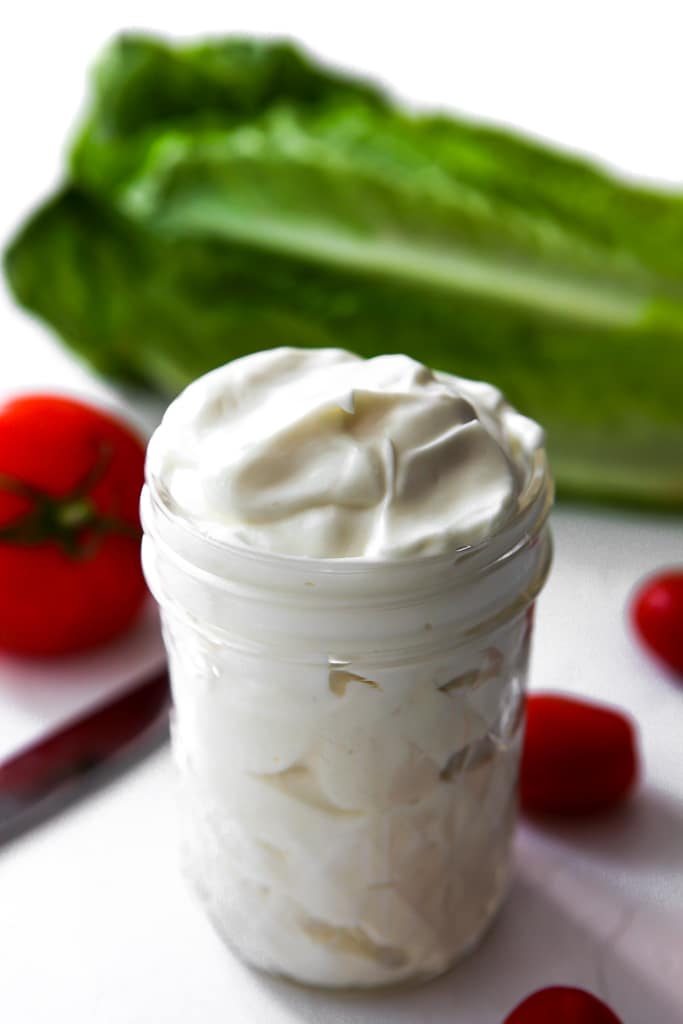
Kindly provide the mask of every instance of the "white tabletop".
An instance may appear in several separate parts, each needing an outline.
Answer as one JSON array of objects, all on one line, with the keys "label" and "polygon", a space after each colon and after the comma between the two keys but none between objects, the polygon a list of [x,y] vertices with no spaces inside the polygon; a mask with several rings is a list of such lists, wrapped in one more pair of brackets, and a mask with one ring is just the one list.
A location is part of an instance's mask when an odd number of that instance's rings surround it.
[{"label": "white tabletop", "polygon": [[[539,603],[531,686],[590,695],[626,707],[638,721],[645,774],[637,797],[618,813],[592,823],[518,829],[514,885],[503,912],[479,950],[446,977],[418,989],[364,996],[312,992],[261,976],[241,966],[223,947],[186,890],[176,865],[172,767],[164,749],[122,779],[0,853],[0,1019],[17,1024],[291,1024],[409,1024],[495,1024],[529,991],[550,983],[579,984],[606,998],[627,1024],[679,1024],[683,1016],[683,758],[680,752],[683,688],[638,649],[624,616],[630,591],[641,575],[683,559],[681,520],[562,507],[552,514],[556,549],[554,571]],[[503,118],[600,155],[627,170],[683,182],[683,151],[672,124],[680,99],[674,5],[649,3],[647,25],[607,2],[586,21],[574,4],[566,25],[546,4],[477,4],[439,24],[445,5],[420,4],[421,19],[397,12],[390,25],[365,5],[344,4],[344,24],[334,18],[328,5],[257,3],[228,23],[224,7],[196,2],[174,17],[157,4],[122,2],[112,5],[23,3],[2,38],[0,93],[15,99],[4,131],[0,234],[4,239],[25,210],[55,180],[64,133],[81,96],[84,67],[105,36],[130,23],[184,32],[226,28],[290,31],[336,61],[378,71],[411,99],[449,104],[492,118]],[[161,648],[152,607],[133,633],[109,649],[56,664],[0,659],[0,757],[87,705],[128,684],[137,672],[160,661]],[[60,387],[100,397],[113,395],[2,295],[0,304],[2,390]],[[641,73],[634,87],[633,54],[637,48]]]}]

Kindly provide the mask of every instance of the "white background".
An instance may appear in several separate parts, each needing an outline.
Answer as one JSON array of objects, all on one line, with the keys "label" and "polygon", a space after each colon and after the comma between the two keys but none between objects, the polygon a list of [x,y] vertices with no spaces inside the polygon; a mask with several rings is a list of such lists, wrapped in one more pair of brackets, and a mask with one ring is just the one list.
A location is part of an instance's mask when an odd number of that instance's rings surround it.
[{"label": "white background", "polygon": [[[636,801],[607,820],[558,828],[520,828],[515,883],[501,918],[479,951],[448,977],[416,991],[352,998],[312,993],[254,975],[227,955],[184,890],[176,870],[170,765],[165,751],[97,797],[0,853],[0,1019],[15,1024],[224,1024],[371,1024],[398,1021],[415,1024],[495,1024],[528,992],[547,983],[581,984],[608,999],[627,1024],[679,1024],[683,1016],[683,689],[636,648],[624,616],[635,580],[661,565],[683,561],[680,520],[564,508],[555,512],[556,565],[539,607],[531,686],[575,691],[612,701],[632,711],[640,727],[645,776]],[[57,182],[66,135],[83,100],[86,67],[107,37],[123,27],[151,28],[177,35],[235,31],[291,34],[336,63],[376,74],[407,100],[513,124],[599,158],[625,173],[683,185],[681,5],[677,3],[440,3],[189,3],[125,3],[18,3],[3,18],[0,45],[1,160],[0,239],[6,240],[28,209]],[[0,756],[87,703],[122,685],[161,656],[152,612],[122,644],[86,658],[45,665],[0,659]],[[0,386],[3,391],[50,386],[106,396],[109,390],[63,352],[45,329],[17,311],[4,291],[0,297]]]}]

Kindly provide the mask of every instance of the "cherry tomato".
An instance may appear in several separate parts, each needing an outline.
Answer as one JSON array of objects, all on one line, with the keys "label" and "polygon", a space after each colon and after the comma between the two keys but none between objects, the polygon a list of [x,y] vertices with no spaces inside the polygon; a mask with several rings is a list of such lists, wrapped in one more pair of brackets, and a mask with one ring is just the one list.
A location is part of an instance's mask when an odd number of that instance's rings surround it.
[{"label": "cherry tomato", "polygon": [[0,407],[0,649],[27,655],[52,655],[82,650],[112,639],[128,627],[140,609],[146,593],[140,562],[140,527],[138,505],[143,480],[144,446],[135,434],[114,416],[75,400],[61,396],[39,395],[16,398]]},{"label": "cherry tomato", "polygon": [[528,997],[505,1019],[504,1024],[620,1024],[619,1019],[603,1002],[591,994],[579,988],[555,986],[540,990]]},{"label": "cherry tomato", "polygon": [[637,777],[637,756],[634,729],[629,719],[616,710],[568,697],[546,694],[531,694],[526,699],[526,726],[520,776],[520,793],[522,809],[532,814],[578,815],[608,808],[622,800],[630,791]]},{"label": "cherry tomato", "polygon": [[683,675],[683,570],[662,573],[647,580],[638,590],[632,603],[631,612],[633,622],[640,637],[647,647],[678,673]]}]

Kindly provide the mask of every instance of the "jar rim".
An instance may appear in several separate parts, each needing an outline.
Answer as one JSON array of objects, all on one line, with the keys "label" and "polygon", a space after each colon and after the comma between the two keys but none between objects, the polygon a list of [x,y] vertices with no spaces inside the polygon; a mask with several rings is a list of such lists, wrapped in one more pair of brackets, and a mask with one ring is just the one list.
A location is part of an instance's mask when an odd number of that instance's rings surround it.
[{"label": "jar rim", "polygon": [[534,456],[534,462],[526,484],[519,497],[515,514],[498,529],[474,544],[465,545],[435,554],[405,556],[391,559],[370,558],[366,556],[316,557],[273,552],[213,536],[203,529],[180,509],[176,509],[170,495],[153,475],[146,471],[143,505],[146,491],[155,514],[161,515],[169,527],[184,534],[187,540],[231,561],[262,567],[268,565],[296,574],[318,577],[367,575],[401,573],[412,570],[418,573],[467,565],[478,572],[524,543],[529,542],[542,528],[553,504],[554,488],[545,453],[541,448]]}]

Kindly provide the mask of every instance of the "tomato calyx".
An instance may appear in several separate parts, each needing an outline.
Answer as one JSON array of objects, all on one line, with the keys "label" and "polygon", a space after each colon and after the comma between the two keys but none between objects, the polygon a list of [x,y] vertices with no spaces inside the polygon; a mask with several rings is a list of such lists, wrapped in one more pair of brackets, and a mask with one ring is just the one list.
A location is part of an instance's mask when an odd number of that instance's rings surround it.
[{"label": "tomato calyx", "polygon": [[71,559],[86,559],[94,556],[104,536],[113,533],[138,540],[142,537],[138,527],[115,516],[100,513],[89,492],[105,476],[112,457],[111,446],[103,444],[100,448],[96,460],[73,490],[62,496],[56,497],[37,487],[8,474],[0,472],[0,489],[28,500],[31,504],[29,509],[8,525],[0,528],[0,542],[26,546],[55,542]]}]

